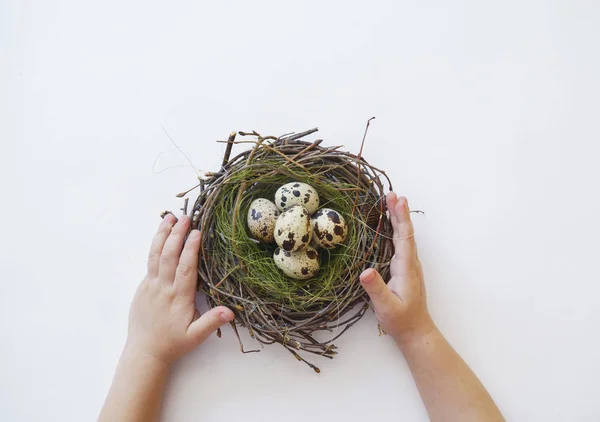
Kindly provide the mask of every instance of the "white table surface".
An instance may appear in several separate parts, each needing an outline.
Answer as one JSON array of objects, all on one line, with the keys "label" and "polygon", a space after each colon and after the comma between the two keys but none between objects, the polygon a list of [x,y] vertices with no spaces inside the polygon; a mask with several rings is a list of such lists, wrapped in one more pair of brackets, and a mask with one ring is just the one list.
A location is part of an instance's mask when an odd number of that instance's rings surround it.
[{"label": "white table surface", "polygon": [[[595,1],[416,2],[228,1],[3,1],[0,5],[0,168],[3,191],[0,302],[0,421],[94,421],[105,397],[125,338],[129,300],[144,272],[147,249],[162,210],[181,207],[174,194],[194,184],[195,173],[162,132],[162,124],[200,170],[217,170],[224,147],[214,142],[236,129],[278,134],[319,126],[326,145],[342,144],[356,153],[367,118],[376,116],[364,153],[370,162],[388,170],[398,192],[409,197],[411,205],[427,212],[414,217],[432,313],[445,335],[478,374],[510,421],[597,421],[600,366],[599,188],[600,9]],[[404,360],[388,338],[378,337],[374,316],[370,314],[337,342],[341,353],[332,361],[317,361],[323,372],[319,376],[276,346],[255,355],[241,355],[230,327],[178,363],[170,379],[163,414],[164,421],[423,421],[428,419]]]}]

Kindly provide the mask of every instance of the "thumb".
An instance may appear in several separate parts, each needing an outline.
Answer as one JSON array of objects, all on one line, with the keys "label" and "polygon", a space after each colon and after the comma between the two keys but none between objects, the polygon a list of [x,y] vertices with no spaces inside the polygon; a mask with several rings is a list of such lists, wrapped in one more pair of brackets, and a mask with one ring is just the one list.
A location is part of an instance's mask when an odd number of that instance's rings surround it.
[{"label": "thumb", "polygon": [[360,279],[362,286],[371,299],[377,313],[384,312],[394,306],[396,301],[398,299],[389,289],[379,273],[371,268],[366,270],[360,275]]},{"label": "thumb", "polygon": [[194,320],[189,326],[187,331],[193,342],[197,345],[201,344],[204,341],[218,328],[234,319],[234,314],[229,308],[222,306],[218,306],[201,315],[198,319]]}]

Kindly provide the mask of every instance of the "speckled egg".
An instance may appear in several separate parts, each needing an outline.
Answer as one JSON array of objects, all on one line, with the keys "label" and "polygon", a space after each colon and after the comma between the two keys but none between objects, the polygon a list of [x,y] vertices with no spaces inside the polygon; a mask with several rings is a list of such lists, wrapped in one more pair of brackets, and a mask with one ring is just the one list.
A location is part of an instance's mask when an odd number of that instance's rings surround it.
[{"label": "speckled egg", "polygon": [[314,214],[311,220],[313,231],[313,241],[315,242],[324,248],[334,248],[345,241],[348,229],[344,217],[335,210],[327,208],[322,208]]},{"label": "speckled egg", "polygon": [[318,251],[309,246],[297,252],[289,252],[278,248],[275,250],[273,258],[277,267],[282,270],[285,275],[292,278],[301,280],[310,278],[316,275],[319,271],[320,265]]},{"label": "speckled egg", "polygon": [[300,250],[309,244],[312,236],[312,230],[310,216],[307,210],[302,205],[295,205],[280,214],[275,224],[275,228],[274,237],[277,244],[285,251],[291,252]]},{"label": "speckled egg", "polygon": [[254,200],[250,205],[247,217],[247,225],[252,235],[258,240],[264,243],[272,243],[274,240],[274,233],[276,222],[280,214],[280,213],[274,203],[267,199],[260,198]]},{"label": "speckled egg", "polygon": [[291,182],[280,187],[275,194],[275,203],[279,210],[284,211],[295,205],[301,205],[307,209],[310,215],[314,214],[318,210],[319,204],[319,197],[316,189],[307,184],[299,182]]},{"label": "speckled egg", "polygon": [[314,230],[312,236],[309,246],[316,250],[320,249],[321,247],[316,236],[314,234]]}]

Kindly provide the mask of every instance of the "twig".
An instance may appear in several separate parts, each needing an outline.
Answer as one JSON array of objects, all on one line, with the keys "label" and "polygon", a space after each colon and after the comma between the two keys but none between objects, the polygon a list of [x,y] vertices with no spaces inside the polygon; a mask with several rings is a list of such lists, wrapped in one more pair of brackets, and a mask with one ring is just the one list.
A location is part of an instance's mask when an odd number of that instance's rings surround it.
[{"label": "twig", "polygon": [[234,142],[235,141],[236,133],[235,131],[232,131],[229,136],[228,141],[227,139],[227,144],[222,163],[221,167],[225,169],[225,167],[229,161],[229,160]]},{"label": "twig", "polygon": [[[357,158],[357,186],[360,186],[361,180],[361,166],[362,154],[366,138],[367,133],[370,125],[370,122],[376,118],[372,116],[367,122],[365,128],[359,152]],[[353,207],[352,214],[353,216],[355,213],[356,207],[358,200],[359,194],[357,191],[355,198],[355,202]]]},{"label": "twig", "polygon": [[187,215],[187,210],[188,206],[189,198],[185,198],[183,208],[182,206],[181,210],[184,215]]}]

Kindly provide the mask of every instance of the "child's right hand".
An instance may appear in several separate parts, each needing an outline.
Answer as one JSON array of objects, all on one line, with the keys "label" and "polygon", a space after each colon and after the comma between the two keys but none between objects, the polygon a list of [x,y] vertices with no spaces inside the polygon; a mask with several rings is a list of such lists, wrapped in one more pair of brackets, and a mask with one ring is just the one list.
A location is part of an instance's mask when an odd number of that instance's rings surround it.
[{"label": "child's right hand", "polygon": [[168,365],[203,342],[216,329],[234,318],[233,312],[224,306],[218,306],[201,315],[195,305],[200,239],[199,230],[192,230],[184,242],[191,223],[187,216],[181,216],[178,221],[172,214],[166,214],[151,245],[146,276],[138,288],[131,305],[126,350],[137,357],[149,357],[161,364]]},{"label": "child's right hand", "polygon": [[377,271],[373,269],[367,269],[361,274],[360,279],[363,287],[371,299],[378,319],[383,329],[399,344],[409,340],[413,337],[428,333],[435,328],[434,324],[427,309],[425,289],[421,264],[418,258],[416,245],[414,237],[414,231],[406,198],[402,197],[398,198],[394,192],[387,194],[386,201],[394,232],[393,240],[395,253],[390,265],[391,278],[387,285]]}]

